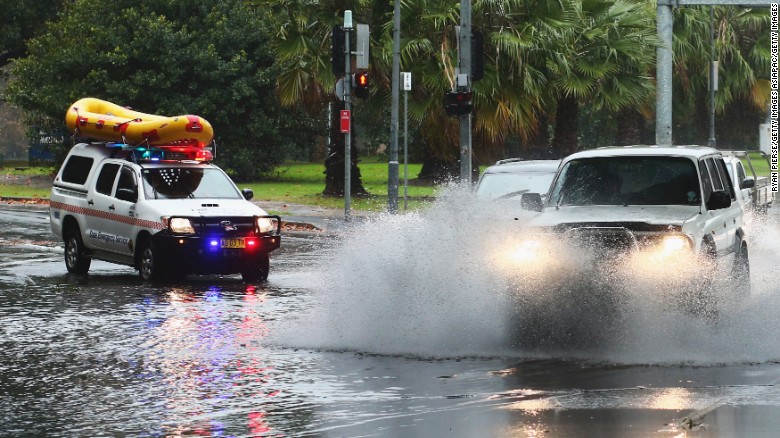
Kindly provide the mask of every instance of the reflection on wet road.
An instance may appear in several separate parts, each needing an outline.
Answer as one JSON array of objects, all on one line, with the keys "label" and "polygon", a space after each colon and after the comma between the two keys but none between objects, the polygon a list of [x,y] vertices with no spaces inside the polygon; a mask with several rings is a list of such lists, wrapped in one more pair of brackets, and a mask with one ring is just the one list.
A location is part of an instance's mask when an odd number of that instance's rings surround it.
[{"label": "reflection on wet road", "polygon": [[[379,272],[399,275],[378,246],[393,225],[406,229],[415,224],[371,224],[357,233],[374,241],[364,249],[354,241],[303,234],[287,237],[284,249],[273,258],[269,283],[247,286],[238,276],[189,278],[176,284],[150,285],[142,283],[134,269],[96,262],[86,279],[67,276],[60,243],[51,236],[45,211],[0,206],[0,415],[0,435],[7,436],[475,436],[679,436],[692,427],[696,436],[775,436],[780,427],[780,344],[776,337],[780,323],[773,319],[779,307],[775,261],[756,264],[756,272],[771,272],[755,279],[756,304],[749,308],[757,321],[729,325],[726,334],[685,333],[679,338],[698,341],[687,358],[679,340],[663,343],[666,332],[623,339],[619,348],[596,353],[524,352],[503,344],[496,332],[503,326],[490,320],[490,311],[473,310],[471,287],[489,288],[490,283],[450,283],[421,267],[419,275],[433,278],[425,286],[471,306],[474,317],[435,294],[377,285]],[[345,263],[354,264],[363,261],[360,273],[348,274]],[[446,264],[460,269],[451,257]],[[406,306],[387,296],[401,297]]]}]

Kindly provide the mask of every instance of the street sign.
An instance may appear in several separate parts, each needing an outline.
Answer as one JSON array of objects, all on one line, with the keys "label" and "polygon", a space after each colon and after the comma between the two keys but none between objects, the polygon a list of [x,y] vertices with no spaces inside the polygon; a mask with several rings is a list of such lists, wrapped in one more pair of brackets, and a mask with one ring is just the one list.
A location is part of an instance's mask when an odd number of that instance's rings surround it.
[{"label": "street sign", "polygon": [[401,72],[402,86],[402,90],[407,91],[411,91],[412,87],[412,83],[411,72]]},{"label": "street sign", "polygon": [[350,133],[350,110],[341,110],[340,113],[340,132],[343,133]]},{"label": "street sign", "polygon": [[363,24],[357,24],[356,35],[356,68],[361,69],[367,69],[369,66],[369,25]]}]

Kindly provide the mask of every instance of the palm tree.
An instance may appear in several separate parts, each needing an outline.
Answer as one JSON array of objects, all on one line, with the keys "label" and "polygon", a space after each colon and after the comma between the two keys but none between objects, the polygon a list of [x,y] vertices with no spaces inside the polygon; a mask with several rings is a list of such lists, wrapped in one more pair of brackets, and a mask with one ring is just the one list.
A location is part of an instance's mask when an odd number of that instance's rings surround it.
[{"label": "palm tree", "polygon": [[588,0],[571,2],[576,18],[576,25],[561,30],[557,47],[560,53],[551,53],[551,77],[558,96],[555,125],[555,144],[561,156],[576,151],[578,146],[577,131],[580,105],[587,102],[595,110],[605,110],[611,113],[637,110],[652,100],[653,82],[648,73],[655,58],[655,51],[659,44],[651,13],[645,2],[621,0]]},{"label": "palm tree", "polygon": [[674,50],[675,131],[677,139],[683,142],[700,143],[706,137],[709,109],[708,103],[710,48],[710,26],[714,24],[716,57],[719,61],[718,90],[715,96],[715,112],[720,115],[716,122],[716,127],[726,127],[720,130],[719,146],[729,145],[741,149],[748,145],[748,139],[757,139],[756,126],[766,113],[770,89],[769,76],[770,67],[769,32],[770,16],[765,9],[752,9],[733,7],[718,7],[714,9],[714,23],[710,20],[709,7],[675,9]]},{"label": "palm tree", "polygon": [[[277,32],[275,37],[274,48],[281,71],[277,78],[277,96],[282,106],[298,106],[312,114],[322,114],[329,107],[331,112],[331,120],[338,120],[339,110],[345,108],[335,95],[334,88],[337,79],[331,68],[331,34],[333,27],[342,23],[344,10],[362,11],[368,9],[370,2],[366,0],[343,1],[339,0],[327,0],[319,2],[302,2],[294,0],[250,0],[251,4],[264,14],[270,16]],[[338,123],[331,124],[329,152],[325,162],[326,185],[323,194],[340,196],[344,195],[344,136],[337,131]],[[351,153],[351,194],[357,196],[368,194],[362,184],[353,134]]]}]

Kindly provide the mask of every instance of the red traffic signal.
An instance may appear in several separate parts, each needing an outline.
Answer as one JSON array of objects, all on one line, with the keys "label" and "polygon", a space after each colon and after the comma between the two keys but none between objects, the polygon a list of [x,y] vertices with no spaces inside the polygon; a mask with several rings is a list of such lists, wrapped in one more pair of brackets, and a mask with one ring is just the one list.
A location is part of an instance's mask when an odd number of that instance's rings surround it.
[{"label": "red traffic signal", "polygon": [[457,116],[471,113],[473,108],[471,101],[472,95],[471,91],[459,91],[455,92],[449,92],[444,95],[444,107],[446,114],[453,116]]},{"label": "red traffic signal", "polygon": [[368,72],[364,71],[357,71],[353,76],[353,81],[354,93],[355,97],[362,98],[369,98],[369,77]]}]

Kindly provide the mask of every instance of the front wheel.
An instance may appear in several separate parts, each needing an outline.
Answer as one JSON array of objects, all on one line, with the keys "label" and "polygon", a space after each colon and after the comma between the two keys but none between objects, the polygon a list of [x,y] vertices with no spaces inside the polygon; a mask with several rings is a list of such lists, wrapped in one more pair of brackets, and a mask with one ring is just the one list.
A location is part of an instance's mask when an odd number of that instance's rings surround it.
[{"label": "front wheel", "polygon": [[164,274],[163,262],[155,248],[154,244],[151,239],[147,239],[143,244],[140,252],[139,269],[139,274],[142,279],[146,281],[154,281],[164,279]]},{"label": "front wheel", "polygon": [[77,228],[69,232],[65,239],[65,262],[68,272],[79,275],[83,275],[87,273],[91,264],[91,258],[85,255],[85,247],[79,231]]},{"label": "front wheel", "polygon": [[244,281],[249,282],[259,282],[266,281],[268,277],[270,268],[270,263],[268,254],[261,254],[254,263],[249,265],[241,274]]}]

